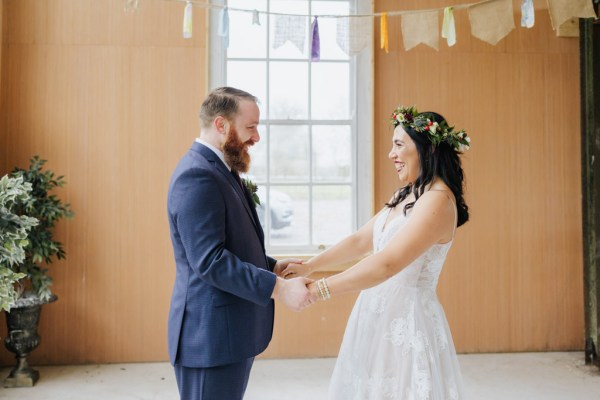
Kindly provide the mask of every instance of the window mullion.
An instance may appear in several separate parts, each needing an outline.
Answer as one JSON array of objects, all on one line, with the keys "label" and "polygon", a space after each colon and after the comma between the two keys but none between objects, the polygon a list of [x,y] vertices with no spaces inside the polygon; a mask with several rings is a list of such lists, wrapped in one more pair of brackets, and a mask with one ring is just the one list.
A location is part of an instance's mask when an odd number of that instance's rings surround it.
[{"label": "window mullion", "polygon": [[271,19],[269,14],[270,10],[271,1],[267,0],[267,10],[266,19],[267,21],[265,46],[266,44],[266,58],[265,60],[266,66],[265,70],[267,75],[265,80],[266,84],[266,103],[265,107],[267,116],[266,121],[267,138],[266,149],[267,162],[266,165],[266,178],[267,200],[265,208],[265,230],[266,248],[270,248],[271,236],[271,221],[270,204],[271,180],[270,176],[271,164],[271,143],[270,100],[270,25]]}]

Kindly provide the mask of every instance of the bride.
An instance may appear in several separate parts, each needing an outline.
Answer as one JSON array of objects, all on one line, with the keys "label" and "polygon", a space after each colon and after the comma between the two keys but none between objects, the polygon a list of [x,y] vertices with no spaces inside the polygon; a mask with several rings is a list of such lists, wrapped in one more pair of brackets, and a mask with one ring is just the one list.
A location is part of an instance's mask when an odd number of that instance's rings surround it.
[{"label": "bride", "polygon": [[351,261],[368,253],[373,253],[342,273],[318,280],[309,286],[316,298],[325,300],[342,293],[361,290],[348,322],[329,389],[329,400],[380,400],[389,398],[407,400],[456,400],[464,398],[461,373],[446,318],[435,292],[440,273],[457,228],[468,221],[468,208],[463,198],[463,172],[459,155],[470,147],[470,139],[464,131],[455,131],[439,114],[431,112],[418,113],[415,107],[399,107],[391,114],[394,130],[389,157],[394,164],[401,187],[382,210],[360,229],[334,246],[303,264],[290,264],[280,274],[285,277],[306,276],[317,270]]}]

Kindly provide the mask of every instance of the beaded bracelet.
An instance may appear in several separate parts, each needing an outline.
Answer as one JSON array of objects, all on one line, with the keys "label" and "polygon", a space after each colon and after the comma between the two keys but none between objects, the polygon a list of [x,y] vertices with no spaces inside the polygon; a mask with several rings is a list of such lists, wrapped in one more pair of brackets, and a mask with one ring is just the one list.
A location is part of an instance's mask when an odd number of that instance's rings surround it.
[{"label": "beaded bracelet", "polygon": [[327,300],[331,298],[331,296],[327,283],[326,278],[322,278],[317,281],[317,288],[318,286],[320,296],[323,301]]},{"label": "beaded bracelet", "polygon": [[317,280],[317,282],[316,282],[320,298],[324,301],[325,300],[326,300],[324,289],[322,284],[321,280]]}]

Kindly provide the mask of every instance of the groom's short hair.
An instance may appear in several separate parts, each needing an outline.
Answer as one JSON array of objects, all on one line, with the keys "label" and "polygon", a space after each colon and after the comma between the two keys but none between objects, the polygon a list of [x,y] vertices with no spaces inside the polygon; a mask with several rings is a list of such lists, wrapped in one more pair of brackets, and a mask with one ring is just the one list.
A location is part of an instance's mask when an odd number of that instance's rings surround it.
[{"label": "groom's short hair", "polygon": [[242,90],[231,87],[220,87],[213,90],[206,98],[202,104],[199,115],[202,127],[209,127],[214,119],[218,116],[222,116],[231,122],[238,111],[240,100],[248,100],[258,102],[257,98],[249,93]]}]

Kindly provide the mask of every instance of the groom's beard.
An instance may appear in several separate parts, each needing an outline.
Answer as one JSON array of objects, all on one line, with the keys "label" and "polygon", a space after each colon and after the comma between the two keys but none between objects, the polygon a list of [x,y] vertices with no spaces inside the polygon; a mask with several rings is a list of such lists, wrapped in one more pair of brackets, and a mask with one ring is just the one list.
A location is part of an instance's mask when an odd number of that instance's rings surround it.
[{"label": "groom's beard", "polygon": [[232,125],[227,136],[225,144],[223,145],[223,149],[226,162],[232,169],[238,172],[245,173],[249,170],[251,158],[248,150],[248,146],[253,145],[253,141],[242,142],[239,138],[236,130]]}]

